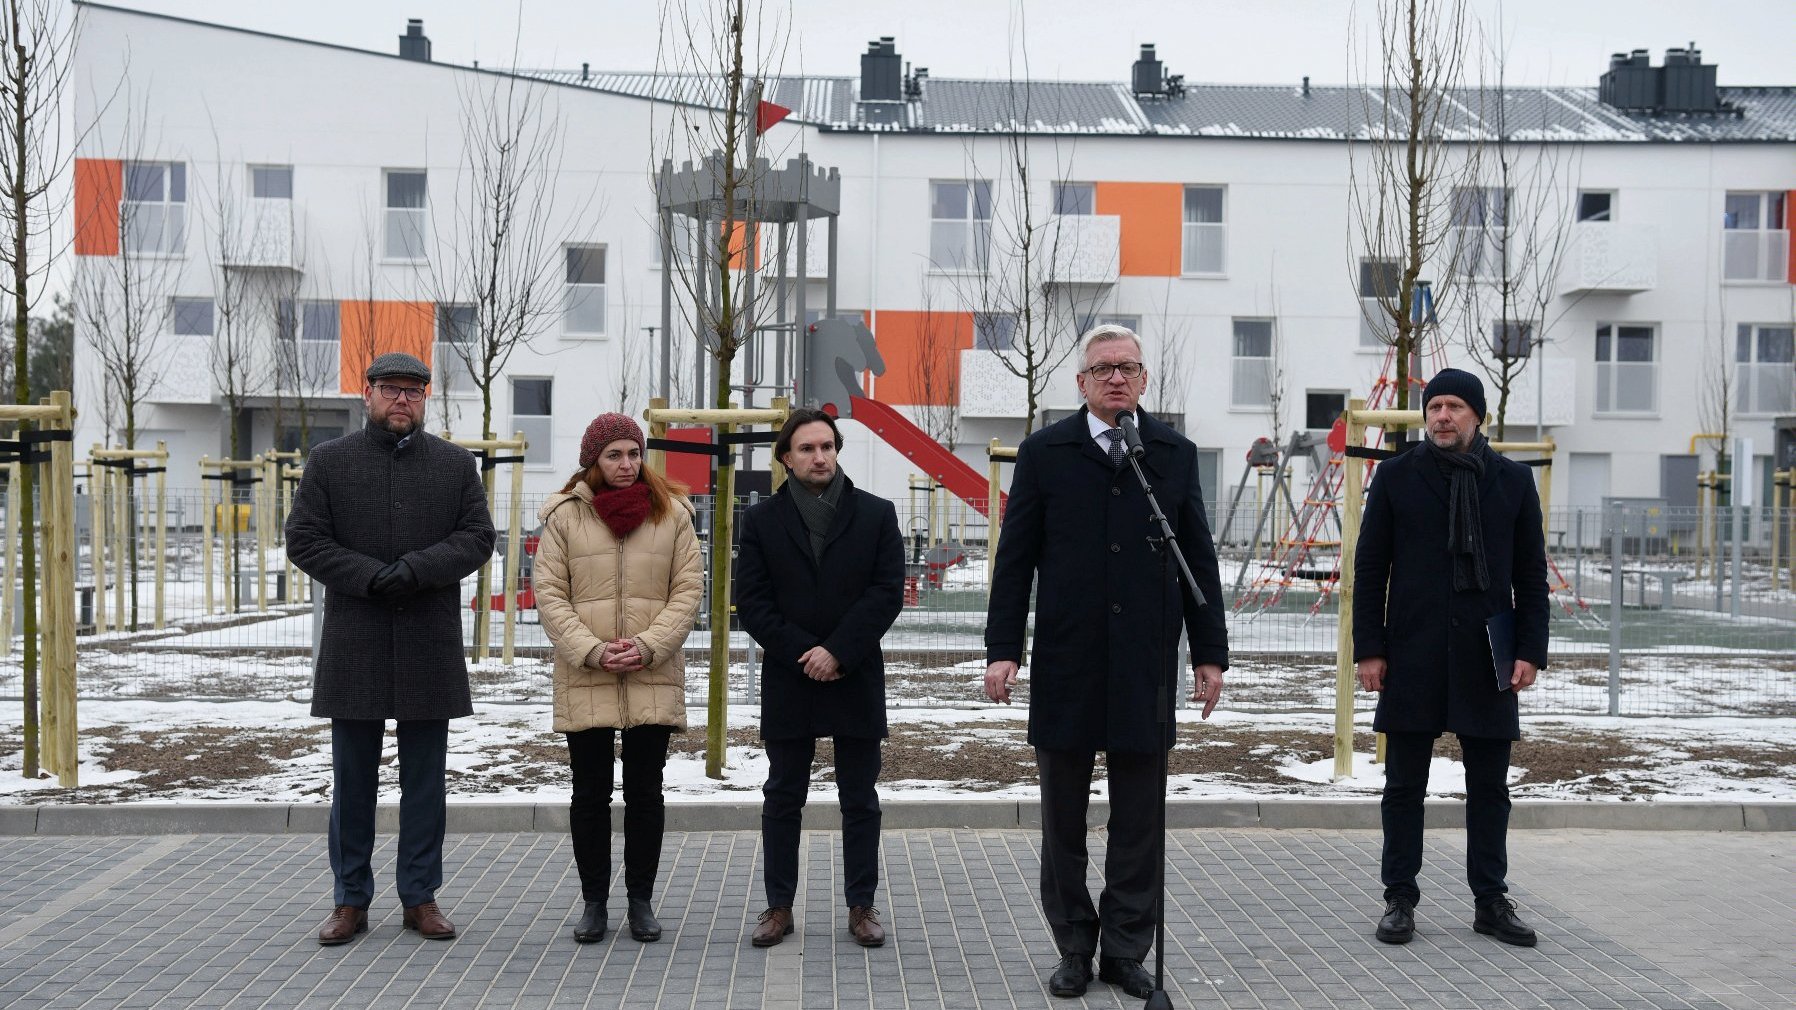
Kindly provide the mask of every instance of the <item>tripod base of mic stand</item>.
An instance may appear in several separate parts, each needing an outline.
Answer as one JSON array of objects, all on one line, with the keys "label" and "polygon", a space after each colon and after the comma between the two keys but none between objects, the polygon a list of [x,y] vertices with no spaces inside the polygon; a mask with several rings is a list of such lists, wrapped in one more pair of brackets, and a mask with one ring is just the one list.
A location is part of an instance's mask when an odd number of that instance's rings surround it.
[{"label": "tripod base of mic stand", "polygon": [[1163,990],[1155,990],[1149,997],[1145,1004],[1146,1010],[1172,1010],[1173,1005],[1167,993]]}]

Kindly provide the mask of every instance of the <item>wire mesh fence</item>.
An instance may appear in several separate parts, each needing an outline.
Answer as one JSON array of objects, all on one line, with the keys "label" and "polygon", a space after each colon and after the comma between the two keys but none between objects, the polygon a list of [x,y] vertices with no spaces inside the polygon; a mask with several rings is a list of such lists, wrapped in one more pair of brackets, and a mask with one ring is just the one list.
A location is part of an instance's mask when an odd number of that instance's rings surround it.
[{"label": "wire mesh fence", "polygon": [[[1525,712],[1643,715],[1796,715],[1796,601],[1788,543],[1796,512],[1674,510],[1648,504],[1620,510],[1555,508],[1549,521],[1552,597],[1550,668],[1521,701]],[[156,628],[153,607],[156,558],[153,505],[139,499],[131,523],[111,523],[99,545],[105,576],[96,579],[94,523],[84,507],[77,561],[84,629],[79,641],[78,682],[82,698],[310,700],[312,650],[321,612],[307,579],[289,568],[278,539],[279,509],[263,516],[244,502],[224,506],[198,489],[167,491],[162,566],[164,627]],[[1212,514],[1213,529],[1230,531],[1218,549],[1233,658],[1227,704],[1238,710],[1332,710],[1336,686],[1338,541],[1319,539],[1297,554],[1274,550],[1293,525],[1289,514],[1264,514],[1249,500],[1237,516]],[[989,530],[983,514],[964,503],[914,495],[896,501],[906,552],[906,607],[884,640],[890,704],[897,707],[981,706]],[[550,697],[553,653],[533,608],[513,607],[513,660],[500,656],[507,607],[501,585],[511,500],[500,494],[494,514],[501,538],[493,569],[486,651],[470,667],[477,700],[538,703]],[[731,698],[751,703],[758,698],[759,652],[745,632],[729,630]],[[711,615],[702,611],[687,644],[690,700],[705,701]],[[521,590],[528,590],[529,555],[543,494],[518,499],[524,536]],[[0,694],[17,697],[23,689],[17,638],[0,663]],[[476,644],[475,578],[462,584],[464,640],[472,653]],[[710,539],[712,502],[696,498],[701,538]],[[201,520],[212,509],[211,565]],[[129,575],[122,589],[111,573],[122,557]],[[267,550],[258,549],[257,523],[270,526]],[[114,630],[94,634],[98,607]],[[1369,709],[1376,698],[1359,693],[1355,706]]]}]

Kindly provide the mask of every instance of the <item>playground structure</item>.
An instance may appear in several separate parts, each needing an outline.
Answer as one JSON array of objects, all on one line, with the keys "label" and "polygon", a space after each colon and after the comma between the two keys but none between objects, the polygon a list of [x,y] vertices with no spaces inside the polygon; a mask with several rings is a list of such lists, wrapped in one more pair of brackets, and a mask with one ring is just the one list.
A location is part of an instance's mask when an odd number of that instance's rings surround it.
[{"label": "playground structure", "polygon": [[508,439],[458,438],[446,430],[441,436],[444,440],[468,450],[479,460],[489,514],[497,509],[495,468],[507,464],[511,466],[501,596],[490,592],[492,561],[490,556],[480,568],[472,607],[475,612],[473,658],[475,663],[485,662],[489,653],[491,609],[496,605],[504,611],[501,652],[501,662],[509,667],[515,660],[518,588],[522,531],[523,471],[527,442],[522,432],[516,432]]},{"label": "playground structure", "polygon": [[[6,550],[8,575],[15,573],[14,558],[24,551],[34,550],[32,531],[18,524],[19,478],[24,466],[37,466],[42,544],[38,582],[41,696],[25,695],[27,725],[41,713],[41,764],[67,789],[78,785],[75,629],[77,621],[75,594],[76,534],[72,429],[75,416],[70,392],[58,390],[36,405],[0,405],[0,422],[30,422],[42,425],[39,430],[23,432],[0,446],[10,479]],[[11,637],[13,583],[9,579],[4,595],[8,601],[4,637]]]},{"label": "playground structure", "polygon": [[[108,448],[95,442],[89,453],[90,498],[93,527],[92,551],[94,632],[124,629],[135,621],[127,621],[126,584],[131,583],[134,608],[138,534],[136,481],[154,475],[153,522],[153,628],[160,630],[166,627],[166,472],[169,455],[165,442],[159,441],[154,449]],[[111,583],[113,594],[110,623],[107,604],[108,567],[104,558],[109,547],[111,555]],[[109,526],[117,535],[108,537]]]},{"label": "playground structure", "polygon": [[[905,606],[915,606],[921,603],[924,590],[936,591],[944,588],[947,569],[966,563],[966,545],[949,537],[949,493],[945,485],[933,478],[912,473],[908,477],[910,529],[905,531],[910,542],[910,556],[906,563]],[[923,495],[923,508],[918,507],[918,493]]]}]

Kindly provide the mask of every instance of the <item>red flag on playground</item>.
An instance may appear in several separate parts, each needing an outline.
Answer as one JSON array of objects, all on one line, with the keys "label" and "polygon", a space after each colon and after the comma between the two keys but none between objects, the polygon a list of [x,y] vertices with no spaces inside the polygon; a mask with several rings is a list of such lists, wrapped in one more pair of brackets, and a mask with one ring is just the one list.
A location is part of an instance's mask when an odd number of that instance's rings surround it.
[{"label": "red flag on playground", "polygon": [[790,115],[791,109],[763,100],[758,103],[757,116],[757,134],[763,134],[771,127]]}]

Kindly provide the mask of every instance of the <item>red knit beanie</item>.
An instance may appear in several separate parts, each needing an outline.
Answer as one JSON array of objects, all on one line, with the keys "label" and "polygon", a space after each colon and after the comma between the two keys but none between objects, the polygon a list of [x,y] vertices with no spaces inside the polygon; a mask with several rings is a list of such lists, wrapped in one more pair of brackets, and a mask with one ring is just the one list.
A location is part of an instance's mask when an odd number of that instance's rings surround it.
[{"label": "red knit beanie", "polygon": [[603,449],[613,441],[625,439],[633,441],[646,452],[646,441],[640,426],[628,415],[615,412],[608,412],[598,416],[587,427],[581,443],[579,458],[579,466],[589,468],[597,462]]}]

